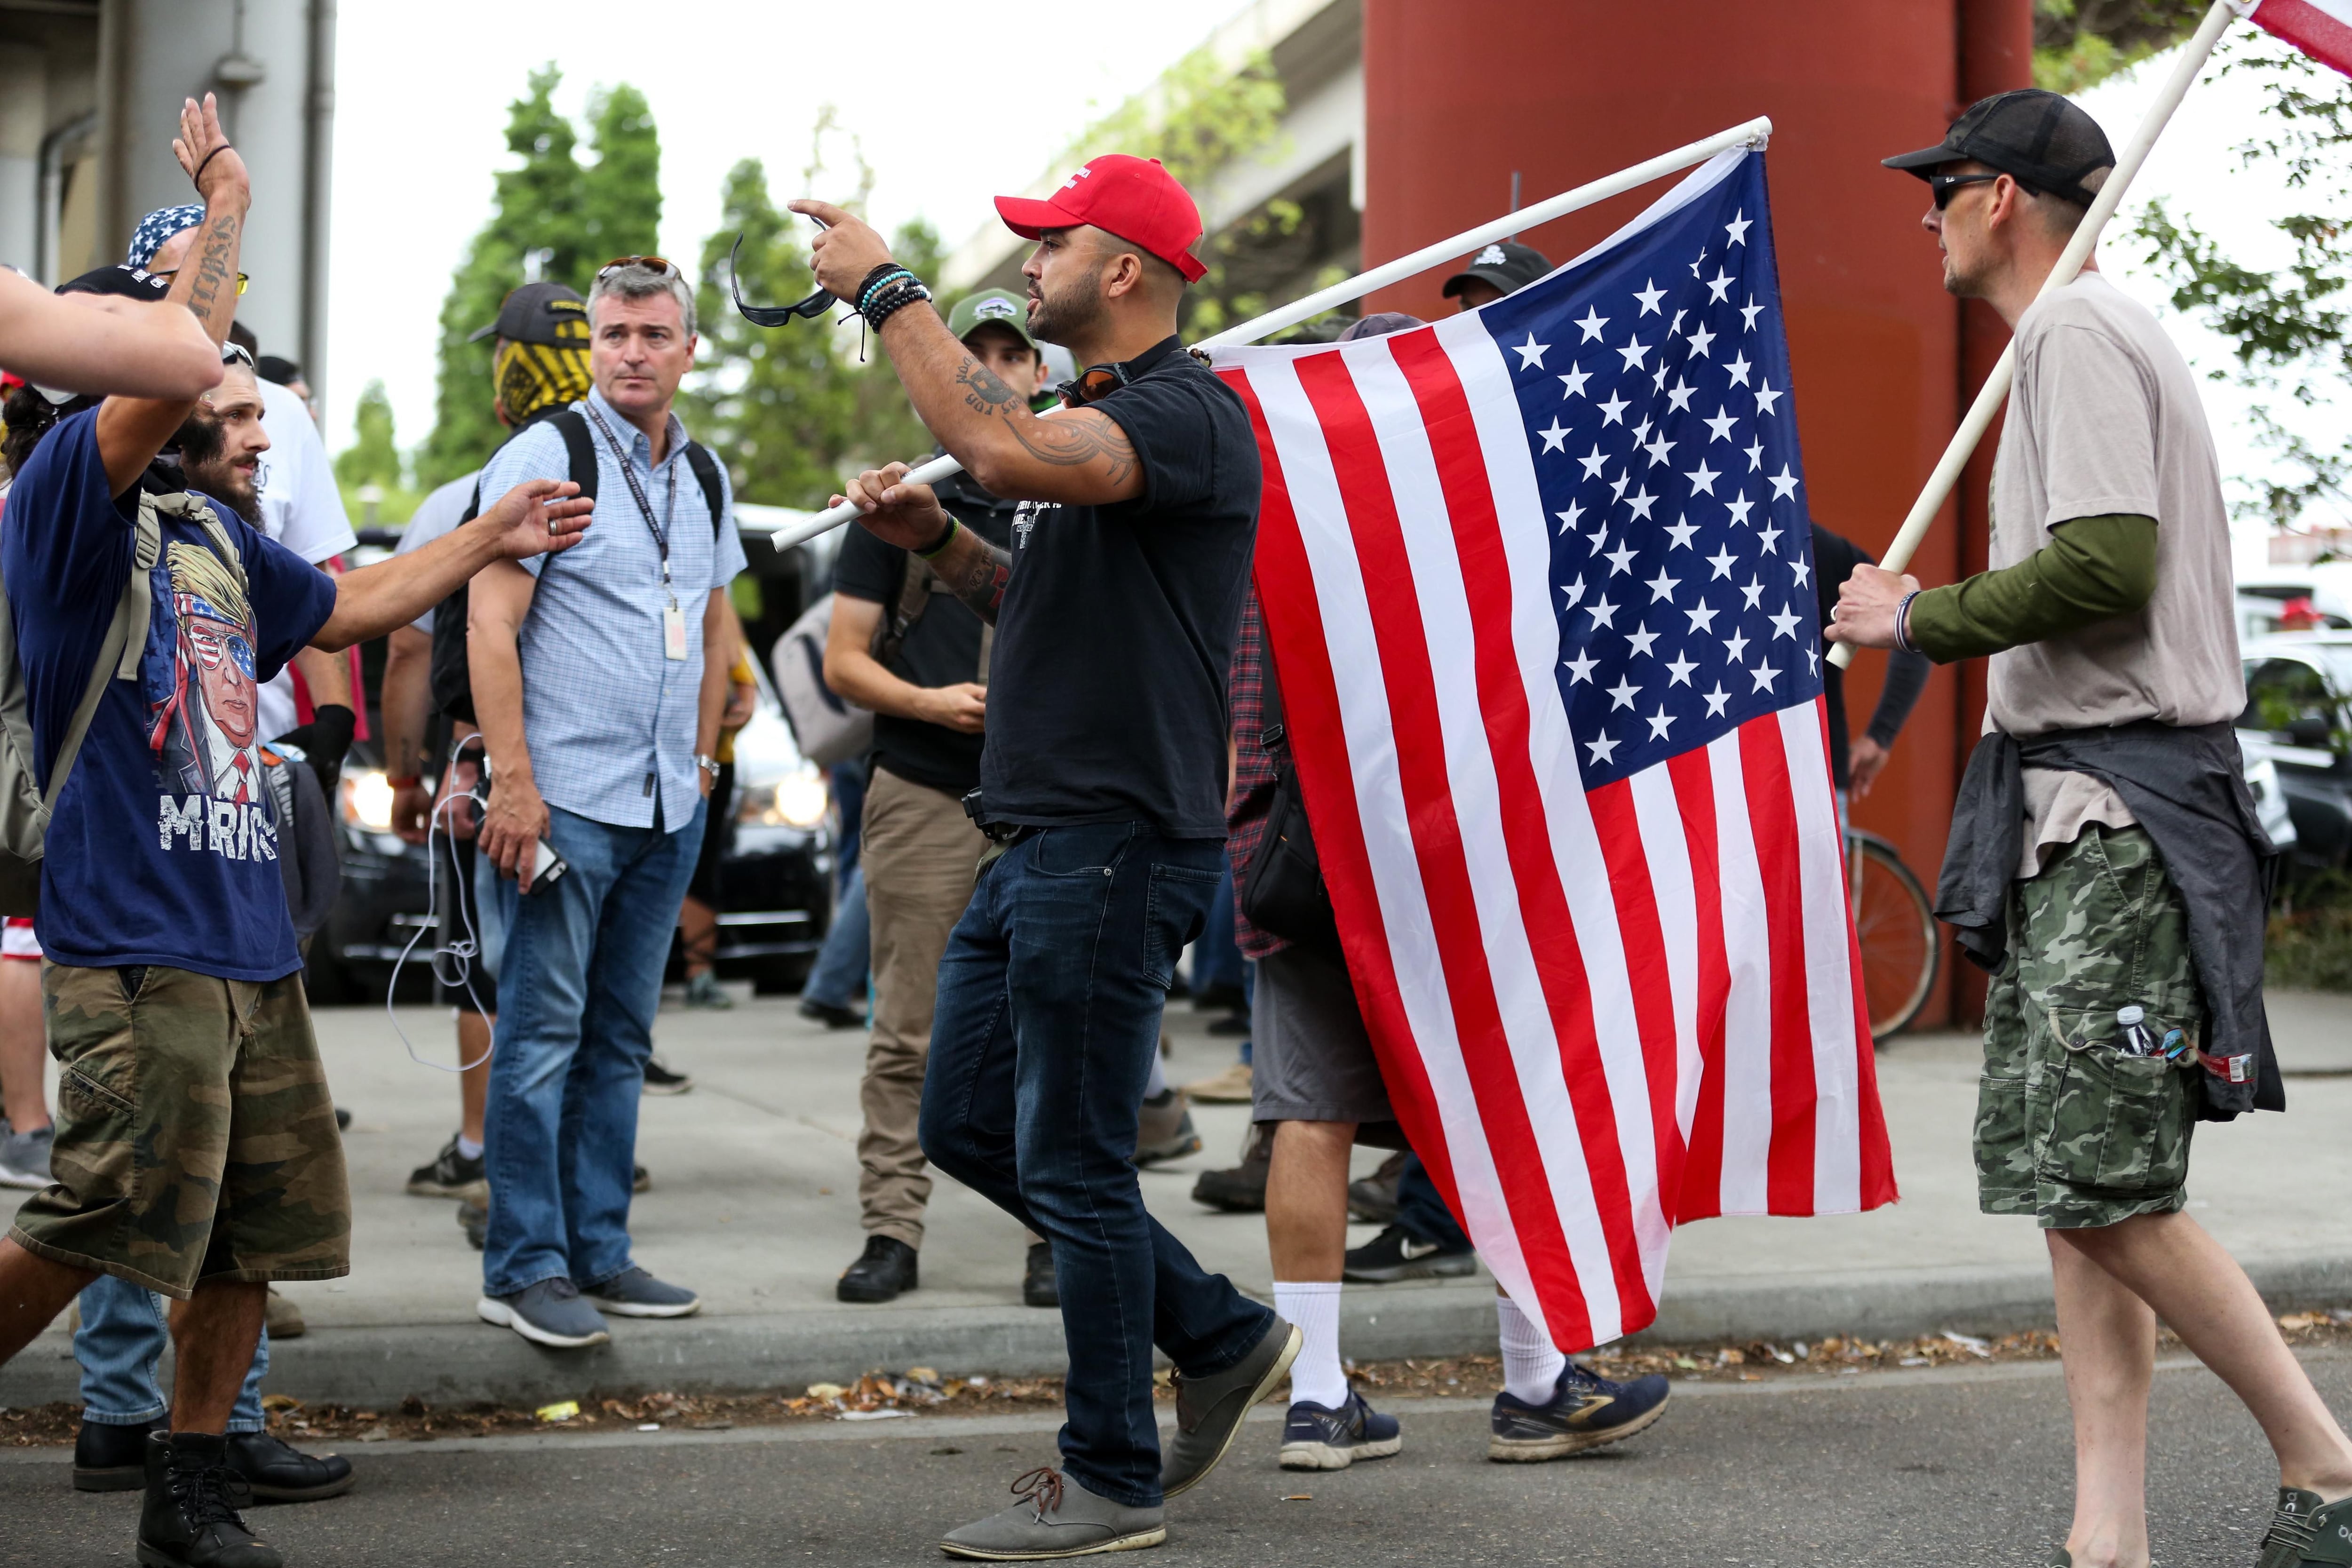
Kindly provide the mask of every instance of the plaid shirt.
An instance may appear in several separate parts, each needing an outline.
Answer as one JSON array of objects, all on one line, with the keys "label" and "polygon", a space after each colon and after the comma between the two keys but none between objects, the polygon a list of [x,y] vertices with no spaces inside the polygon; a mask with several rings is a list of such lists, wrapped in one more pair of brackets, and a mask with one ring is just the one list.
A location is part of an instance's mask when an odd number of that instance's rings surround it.
[{"label": "plaid shirt", "polygon": [[1236,942],[1244,956],[1257,960],[1292,945],[1287,941],[1255,929],[1241,912],[1241,898],[1254,858],[1265,837],[1279,772],[1261,742],[1265,721],[1264,682],[1266,651],[1259,601],[1254,584],[1245,597],[1229,680],[1229,706],[1235,758],[1234,781],[1229,803],[1227,851],[1234,888]]}]

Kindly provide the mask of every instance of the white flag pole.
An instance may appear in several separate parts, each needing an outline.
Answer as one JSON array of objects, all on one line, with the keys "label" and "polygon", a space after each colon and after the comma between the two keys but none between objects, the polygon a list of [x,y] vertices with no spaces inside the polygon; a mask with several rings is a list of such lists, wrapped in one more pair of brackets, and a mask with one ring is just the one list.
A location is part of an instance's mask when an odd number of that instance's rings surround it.
[{"label": "white flag pole", "polygon": [[[1763,148],[1772,132],[1769,118],[1759,117],[1427,247],[1207,338],[1197,347],[1212,349],[1258,341],[1333,308],[1521,231],[1626,192],[1737,147]],[[846,523],[859,514],[845,502],[773,534],[776,549],[786,549]],[[951,457],[940,457],[917,467],[906,476],[908,482],[929,484],[961,470],[962,465]]]},{"label": "white flag pole", "polygon": [[[2242,13],[2236,0],[2215,0],[2200,26],[2184,47],[2173,71],[2124,151],[2039,292],[2043,296],[2074,281],[2094,248],[2106,222],[2113,216],[2155,142],[2197,79],[2230,22]],[[1993,368],[1880,562],[1884,570],[1903,573],[1958,481],[1968,461],[2009,395],[2014,374],[2013,342]],[[1830,651],[1830,663],[1842,669],[1852,664],[1853,645],[1840,643]]]}]

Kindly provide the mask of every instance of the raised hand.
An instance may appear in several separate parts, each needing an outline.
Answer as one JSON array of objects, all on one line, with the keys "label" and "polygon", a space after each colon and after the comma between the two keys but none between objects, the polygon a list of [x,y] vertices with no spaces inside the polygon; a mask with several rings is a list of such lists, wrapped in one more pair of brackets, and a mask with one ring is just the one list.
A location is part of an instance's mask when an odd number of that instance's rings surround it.
[{"label": "raised hand", "polygon": [[820,286],[845,302],[855,304],[857,288],[876,268],[892,260],[887,243],[879,233],[846,210],[822,201],[802,199],[788,204],[790,210],[816,218],[829,226],[812,242],[812,267]]},{"label": "raised hand", "polygon": [[576,482],[540,479],[517,485],[476,521],[490,531],[501,558],[516,559],[562,551],[577,543],[591,521],[593,500],[581,495]]},{"label": "raised hand", "polygon": [[913,551],[932,547],[945,530],[948,517],[929,486],[903,482],[910,465],[898,461],[877,470],[866,470],[849,482],[846,496],[835,495],[831,503],[837,506],[845,500],[858,507],[863,525],[887,542]]},{"label": "raised hand", "polygon": [[179,136],[173,142],[173,153],[208,206],[226,202],[232,205],[249,205],[249,178],[240,155],[231,147],[220,123],[215,95],[208,92],[200,105],[194,98],[184,100]]}]

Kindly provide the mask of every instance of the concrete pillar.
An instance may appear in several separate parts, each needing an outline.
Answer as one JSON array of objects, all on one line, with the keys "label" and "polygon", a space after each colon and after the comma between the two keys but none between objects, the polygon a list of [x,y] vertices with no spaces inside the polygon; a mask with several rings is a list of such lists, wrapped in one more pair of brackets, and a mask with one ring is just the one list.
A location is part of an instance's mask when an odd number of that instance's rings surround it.
[{"label": "concrete pillar", "polygon": [[[1917,227],[1925,193],[1915,178],[1879,168],[1880,157],[1933,142],[1954,112],[1966,30],[1979,16],[2030,26],[2029,0],[1815,0],[1802,6],[1759,6],[1738,0],[1629,6],[1573,0],[1533,7],[1506,0],[1364,0],[1368,184],[1363,247],[1370,266],[1504,212],[1516,169],[1528,203],[1761,113],[1776,122],[1769,159],[1774,222],[1803,449],[1815,516],[1874,552],[1884,548],[1956,424],[1961,405],[1961,319],[1942,289],[1935,246]],[[1930,885],[1941,857],[1957,778],[1958,683],[1939,671],[1912,718],[1886,776],[1855,816],[1890,837]],[[1667,188],[1664,183],[1520,236],[1559,261],[1598,241]],[[1963,563],[1958,530],[1948,515],[1915,564],[1929,583],[1949,582]],[[1368,307],[1442,314],[1442,269],[1381,293]],[[1858,727],[1875,700],[1884,660],[1865,656],[1848,682],[1848,713]],[[1921,1022],[1941,1022],[1949,1009],[1939,996]]]},{"label": "concrete pillar", "polygon": [[0,51],[0,262],[29,274],[35,272],[38,259],[40,222],[39,153],[47,127],[47,51],[14,46]]}]

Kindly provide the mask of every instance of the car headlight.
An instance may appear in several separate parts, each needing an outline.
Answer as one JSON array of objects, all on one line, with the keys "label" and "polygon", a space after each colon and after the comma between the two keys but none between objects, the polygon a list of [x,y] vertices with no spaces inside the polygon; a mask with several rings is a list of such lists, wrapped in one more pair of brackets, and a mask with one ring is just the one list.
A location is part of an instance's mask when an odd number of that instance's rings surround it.
[{"label": "car headlight", "polygon": [[790,826],[803,829],[814,828],[824,820],[830,805],[829,790],[823,774],[812,764],[805,763],[778,780],[738,785],[740,797],[735,815],[738,826]]},{"label": "car headlight", "polygon": [[391,830],[394,793],[386,773],[382,769],[367,769],[345,773],[341,782],[342,815],[348,824],[375,833],[386,833]]}]

